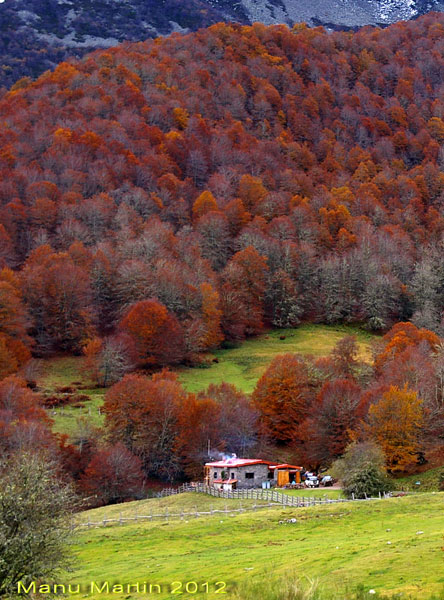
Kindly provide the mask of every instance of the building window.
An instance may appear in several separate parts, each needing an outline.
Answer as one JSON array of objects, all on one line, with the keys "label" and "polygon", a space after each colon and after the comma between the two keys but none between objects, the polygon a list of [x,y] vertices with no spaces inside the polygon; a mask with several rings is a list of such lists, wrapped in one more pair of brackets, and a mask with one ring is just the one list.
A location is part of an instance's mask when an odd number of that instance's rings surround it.
[{"label": "building window", "polygon": [[274,479],[274,473],[273,471],[269,471],[268,474],[268,479]]},{"label": "building window", "polygon": [[248,479],[254,479],[254,473],[245,473],[245,478]]},{"label": "building window", "polygon": [[235,477],[235,473],[231,473],[231,479],[234,479]]},{"label": "building window", "polygon": [[213,476],[216,480],[217,476],[217,472],[214,472]]}]

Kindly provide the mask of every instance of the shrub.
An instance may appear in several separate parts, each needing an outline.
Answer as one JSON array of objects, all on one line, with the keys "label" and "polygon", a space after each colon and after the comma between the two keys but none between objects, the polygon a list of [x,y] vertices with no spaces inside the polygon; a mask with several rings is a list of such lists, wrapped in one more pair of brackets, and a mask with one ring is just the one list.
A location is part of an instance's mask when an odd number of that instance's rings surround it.
[{"label": "shrub", "polygon": [[381,493],[387,492],[391,489],[391,485],[386,473],[384,466],[385,460],[383,452],[377,445],[372,442],[362,442],[349,445],[342,458],[336,461],[332,468],[332,473],[334,477],[341,480],[344,494],[348,497],[364,498],[367,496],[375,496]]},{"label": "shrub", "polygon": [[363,465],[355,471],[351,471],[343,482],[343,493],[349,498],[353,496],[357,498],[374,497],[381,493],[389,492],[391,488],[390,483],[385,473],[377,465],[370,464]]}]

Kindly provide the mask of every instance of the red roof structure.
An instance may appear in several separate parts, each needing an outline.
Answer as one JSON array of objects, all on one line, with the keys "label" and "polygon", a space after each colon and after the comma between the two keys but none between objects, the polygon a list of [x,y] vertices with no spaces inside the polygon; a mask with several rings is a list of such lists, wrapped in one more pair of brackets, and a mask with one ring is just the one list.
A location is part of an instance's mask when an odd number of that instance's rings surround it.
[{"label": "red roof structure", "polygon": [[275,469],[298,470],[303,470],[303,467],[292,465],[285,463],[281,463],[283,464],[271,465],[270,464],[270,469]]}]

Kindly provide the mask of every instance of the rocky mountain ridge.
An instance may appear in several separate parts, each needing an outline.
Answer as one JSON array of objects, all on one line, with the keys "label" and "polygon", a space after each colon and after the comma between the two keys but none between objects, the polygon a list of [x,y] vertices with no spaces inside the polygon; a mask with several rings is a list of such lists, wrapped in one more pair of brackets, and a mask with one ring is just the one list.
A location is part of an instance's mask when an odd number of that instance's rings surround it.
[{"label": "rocky mountain ridge", "polygon": [[384,26],[397,21],[411,19],[432,10],[444,11],[444,0],[212,0],[5,0],[0,6],[0,86],[10,86],[21,77],[28,76],[33,78],[70,56],[79,57],[94,49],[112,46],[124,41],[136,41],[148,38],[167,35],[173,32],[189,32],[222,21],[230,21],[246,24],[259,21],[267,25],[282,23],[290,26],[298,22],[305,22],[311,26],[324,25],[331,29],[356,28],[365,25],[375,25]]}]

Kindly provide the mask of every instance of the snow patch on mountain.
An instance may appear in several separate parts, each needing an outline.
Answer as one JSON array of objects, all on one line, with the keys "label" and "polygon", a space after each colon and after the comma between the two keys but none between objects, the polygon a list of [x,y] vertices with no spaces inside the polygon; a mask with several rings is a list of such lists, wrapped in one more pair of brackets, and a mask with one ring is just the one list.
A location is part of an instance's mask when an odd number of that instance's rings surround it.
[{"label": "snow patch on mountain", "polygon": [[416,16],[418,12],[415,1],[413,0],[404,0],[400,1],[392,0],[380,0],[379,5],[377,8],[377,14],[379,19],[383,22],[389,23],[393,21],[393,16],[395,16],[397,20],[407,20]]},{"label": "snow patch on mountain", "polygon": [[[354,27],[369,24],[389,24],[401,20],[409,20],[430,10],[442,10],[444,2],[437,0],[308,0],[240,0],[251,21],[259,21],[266,24],[281,23],[293,24],[297,22],[305,21],[310,24],[327,23]],[[210,0],[215,7],[218,0]]]}]

